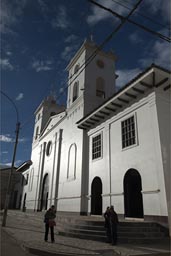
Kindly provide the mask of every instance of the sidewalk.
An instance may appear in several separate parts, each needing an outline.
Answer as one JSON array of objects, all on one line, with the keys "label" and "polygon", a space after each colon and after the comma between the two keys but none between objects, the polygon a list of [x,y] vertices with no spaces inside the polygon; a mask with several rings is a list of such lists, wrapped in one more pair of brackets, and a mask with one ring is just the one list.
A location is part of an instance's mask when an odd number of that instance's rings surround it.
[{"label": "sidewalk", "polygon": [[120,245],[114,246],[105,243],[75,238],[66,237],[60,236],[55,232],[55,243],[53,244],[49,242],[44,242],[44,225],[41,213],[24,213],[20,211],[8,211],[7,225],[2,229],[15,239],[17,243],[30,253],[43,256],[61,256],[59,255],[66,256],[85,256],[89,255],[106,256],[118,256],[116,255],[131,256],[135,255],[140,256],[146,256],[150,255],[157,256],[170,256],[170,247],[169,243],[153,245]]}]

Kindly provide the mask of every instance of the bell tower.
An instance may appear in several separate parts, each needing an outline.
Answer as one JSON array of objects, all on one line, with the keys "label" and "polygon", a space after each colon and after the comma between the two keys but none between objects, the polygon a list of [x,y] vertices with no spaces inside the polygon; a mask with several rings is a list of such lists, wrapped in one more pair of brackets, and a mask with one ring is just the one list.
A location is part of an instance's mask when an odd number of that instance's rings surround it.
[{"label": "bell tower", "polygon": [[33,143],[37,141],[46,124],[51,116],[58,114],[65,110],[65,108],[66,107],[57,105],[56,101],[54,97],[55,96],[49,95],[46,99],[45,98],[36,110],[34,114],[35,114],[35,123],[33,139]]},{"label": "bell tower", "polygon": [[79,101],[83,103],[84,107],[84,115],[88,114],[91,111],[96,108],[109,98],[115,91],[115,64],[116,56],[111,52],[105,52],[101,50],[98,50],[98,47],[93,41],[85,40],[83,44],[72,59],[67,67],[69,74],[69,79],[67,105],[67,109],[73,108]]}]

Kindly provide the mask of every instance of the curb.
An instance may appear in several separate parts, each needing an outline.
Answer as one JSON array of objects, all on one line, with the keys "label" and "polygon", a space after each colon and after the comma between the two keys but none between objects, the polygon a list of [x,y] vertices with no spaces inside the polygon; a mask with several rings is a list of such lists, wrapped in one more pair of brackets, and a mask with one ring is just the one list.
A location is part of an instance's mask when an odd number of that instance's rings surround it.
[{"label": "curb", "polygon": [[39,249],[30,247],[24,246],[26,250],[27,251],[32,254],[42,256],[90,256],[88,255],[93,256],[99,256],[102,255],[98,253],[88,254],[80,254],[79,252],[79,254],[63,252],[52,252]]}]

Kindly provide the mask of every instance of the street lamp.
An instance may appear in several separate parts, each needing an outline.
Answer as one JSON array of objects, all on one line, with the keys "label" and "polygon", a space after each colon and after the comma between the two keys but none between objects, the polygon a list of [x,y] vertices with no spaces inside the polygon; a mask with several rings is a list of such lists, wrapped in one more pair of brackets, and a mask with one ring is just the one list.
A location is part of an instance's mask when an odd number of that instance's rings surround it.
[{"label": "street lamp", "polygon": [[4,210],[2,222],[2,227],[6,226],[7,213],[9,204],[10,194],[10,189],[12,178],[13,171],[14,167],[16,153],[18,141],[19,132],[20,128],[19,116],[17,108],[15,104],[9,96],[4,93],[5,92],[0,91],[2,95],[3,95],[11,102],[15,109],[17,118],[16,129],[16,135],[14,147],[13,156],[11,167],[11,169],[8,181],[6,196],[4,208]]}]

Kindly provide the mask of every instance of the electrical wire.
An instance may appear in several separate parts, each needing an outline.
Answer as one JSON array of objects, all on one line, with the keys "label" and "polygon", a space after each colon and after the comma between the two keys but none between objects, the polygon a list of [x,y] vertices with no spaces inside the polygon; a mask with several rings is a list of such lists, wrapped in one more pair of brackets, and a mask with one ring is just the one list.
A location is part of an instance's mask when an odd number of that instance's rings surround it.
[{"label": "electrical wire", "polygon": [[[147,32],[148,32],[159,37],[159,38],[168,42],[171,42],[171,39],[169,37],[162,35],[162,34],[150,29],[145,26],[138,23],[130,19],[127,19],[128,22],[133,24],[139,27]],[[96,5],[102,9],[103,9],[111,13],[116,17],[120,19],[121,21],[125,19],[125,17],[112,10],[111,9],[104,6],[92,0],[87,0],[89,1]]]},{"label": "electrical wire", "polygon": [[[124,19],[122,19],[121,23],[110,33],[100,45],[96,49],[85,62],[81,65],[79,69],[80,71],[75,77],[64,89],[64,91],[72,84],[85,69],[97,55],[98,52],[101,51],[101,50],[107,42],[111,40],[111,39],[114,35],[124,24],[132,14],[138,7],[142,1],[143,0],[139,0],[135,6],[130,12]],[[59,97],[57,99],[62,96],[60,94]]]},{"label": "electrical wire", "polygon": [[[146,15],[145,15],[138,11],[136,11],[137,14],[142,17],[154,23],[154,24],[162,26],[162,27],[167,29],[170,30],[171,30],[171,28],[167,27],[167,26],[160,23],[151,18]],[[125,8],[129,10],[131,10],[131,7],[126,6],[126,5],[119,2],[115,0],[112,0],[112,1]],[[128,2],[127,0],[126,2]]]},{"label": "electrical wire", "polygon": [[[65,86],[63,90],[56,99],[57,100],[62,96],[71,85],[85,69],[97,55],[98,52],[101,51],[101,50],[107,42],[111,40],[115,33],[124,25],[127,20],[133,13],[138,7],[143,0],[139,0],[132,10],[129,13],[121,22],[105,39],[99,46],[97,46],[93,53],[89,56],[85,62],[81,65],[80,66],[78,70],[79,73],[70,81],[70,83],[68,79],[68,84]],[[22,126],[22,127],[26,125],[32,117],[32,115]]]}]

